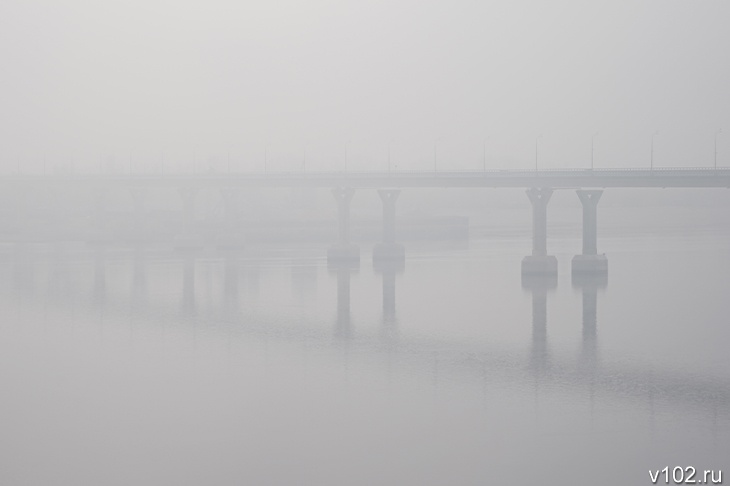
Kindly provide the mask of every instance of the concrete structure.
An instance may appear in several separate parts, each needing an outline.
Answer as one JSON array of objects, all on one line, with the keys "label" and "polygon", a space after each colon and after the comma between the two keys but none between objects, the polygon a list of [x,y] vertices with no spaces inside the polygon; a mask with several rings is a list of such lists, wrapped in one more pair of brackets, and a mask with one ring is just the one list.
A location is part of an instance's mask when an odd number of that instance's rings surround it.
[{"label": "concrete structure", "polygon": [[434,188],[451,187],[508,187],[519,188],[542,187],[564,188],[655,187],[730,187],[730,168],[696,168],[614,169],[559,169],[525,170],[453,171],[363,172],[341,172],[234,173],[171,174],[103,175],[10,175],[0,176],[0,189],[4,185],[19,187],[30,186],[52,187],[102,185],[109,187],[165,187],[169,188],[188,187],[320,187],[383,188],[430,187]]},{"label": "concrete structure", "polygon": [[557,260],[555,256],[547,255],[547,206],[554,189],[546,188],[530,188],[526,193],[532,205],[533,213],[533,242],[532,255],[525,257],[522,261],[522,275],[553,275],[557,274]]},{"label": "concrete structure", "polygon": [[597,255],[597,205],[602,195],[603,190],[576,190],[577,194],[582,204],[583,210],[583,246],[581,255],[576,255],[572,261],[572,273],[607,273],[608,268],[605,254]]},{"label": "concrete structure", "polygon": [[[605,187],[635,187],[730,188],[730,168],[670,168],[664,169],[589,169],[465,171],[254,173],[203,174],[53,175],[36,175],[20,174],[0,176],[0,193],[13,195],[4,214],[0,207],[0,222],[9,241],[35,241],[81,235],[89,241],[103,243],[119,240],[117,228],[127,229],[134,244],[153,241],[169,243],[180,249],[189,250],[202,248],[205,236],[215,235],[211,242],[223,248],[243,246],[243,236],[239,225],[237,195],[243,187],[296,188],[335,187],[333,193],[338,205],[338,241],[328,252],[328,261],[359,261],[359,248],[350,241],[350,203],[356,188],[393,188],[378,190],[383,206],[383,241],[373,249],[374,260],[402,260],[405,256],[404,246],[395,242],[395,205],[402,188],[514,187],[527,188],[533,211],[533,253],[522,261],[522,274],[553,274],[557,272],[557,259],[547,254],[547,205],[554,189],[580,188],[578,196],[583,206],[583,251],[572,260],[572,273],[607,273],[607,258],[597,253],[597,204]],[[38,212],[41,202],[34,195],[55,192],[69,194],[89,191],[94,195],[94,207],[89,218],[68,210],[70,225],[48,224],[59,219],[50,212]],[[146,207],[147,196],[160,189],[177,189],[182,200],[182,222],[179,234],[173,226],[153,225]],[[203,232],[195,224],[195,198],[198,191],[207,188],[220,189],[226,208],[225,229]],[[133,206],[132,224],[113,225],[109,217],[119,217],[104,210],[107,193],[121,188],[131,191]],[[166,220],[156,213],[157,222]]]},{"label": "concrete structure", "polygon": [[373,251],[373,260],[403,260],[405,257],[405,247],[401,244],[395,242],[395,226],[396,202],[401,192],[401,189],[387,189],[383,190],[377,190],[383,204],[383,240],[381,244],[376,245]]},{"label": "concrete structure", "polygon": [[354,189],[347,187],[336,187],[331,191],[338,205],[338,242],[328,250],[328,261],[334,263],[343,261],[350,261],[359,262],[360,256],[359,247],[350,242],[350,204],[355,191]]}]

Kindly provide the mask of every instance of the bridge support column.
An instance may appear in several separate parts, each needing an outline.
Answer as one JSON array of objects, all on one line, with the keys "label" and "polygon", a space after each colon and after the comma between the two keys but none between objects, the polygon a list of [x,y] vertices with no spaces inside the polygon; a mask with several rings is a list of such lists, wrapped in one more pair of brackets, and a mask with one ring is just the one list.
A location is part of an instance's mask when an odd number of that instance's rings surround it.
[{"label": "bridge support column", "polygon": [[377,190],[383,204],[383,242],[375,246],[373,253],[373,260],[392,260],[396,261],[405,259],[405,250],[402,244],[396,243],[395,236],[396,202],[401,192],[401,189],[388,189],[384,190]]},{"label": "bridge support column", "polygon": [[195,238],[194,231],[195,199],[197,192],[197,188],[191,187],[183,187],[178,190],[183,202],[182,215],[182,229],[181,234],[176,237],[174,244],[177,249],[201,249],[203,245],[199,238]]},{"label": "bridge support column", "polygon": [[360,256],[359,247],[350,242],[350,204],[355,191],[353,188],[338,187],[333,189],[332,193],[338,205],[338,242],[328,250],[328,262],[351,261],[359,262]]},{"label": "bridge support column", "polygon": [[572,273],[607,273],[607,259],[605,254],[597,255],[597,205],[602,195],[603,190],[576,190],[577,194],[582,204],[583,210],[583,246],[581,255],[576,255],[572,261]]},{"label": "bridge support column", "polygon": [[555,256],[547,255],[547,205],[553,192],[552,188],[530,188],[526,193],[532,205],[533,213],[533,242],[532,255],[525,257],[522,261],[522,265],[521,270],[523,275],[557,275],[557,260]]}]

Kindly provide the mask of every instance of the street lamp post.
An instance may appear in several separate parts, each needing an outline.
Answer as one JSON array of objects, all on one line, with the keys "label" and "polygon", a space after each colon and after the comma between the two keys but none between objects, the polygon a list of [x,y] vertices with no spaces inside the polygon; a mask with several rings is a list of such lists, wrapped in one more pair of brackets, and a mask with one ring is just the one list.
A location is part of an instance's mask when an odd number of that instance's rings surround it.
[{"label": "street lamp post", "polygon": [[538,167],[538,141],[543,135],[541,134],[537,136],[535,140],[535,170],[537,173]]},{"label": "street lamp post", "polygon": [[652,134],[651,143],[651,151],[650,168],[653,172],[654,149],[654,139],[657,134],[658,134],[658,130]]},{"label": "street lamp post", "polygon": [[598,132],[596,132],[592,135],[591,152],[591,170],[595,169],[594,168],[594,144],[595,138],[598,134]]},{"label": "street lamp post", "polygon": [[714,141],[714,169],[717,169],[717,140],[718,136],[722,131],[722,127],[715,132]]}]

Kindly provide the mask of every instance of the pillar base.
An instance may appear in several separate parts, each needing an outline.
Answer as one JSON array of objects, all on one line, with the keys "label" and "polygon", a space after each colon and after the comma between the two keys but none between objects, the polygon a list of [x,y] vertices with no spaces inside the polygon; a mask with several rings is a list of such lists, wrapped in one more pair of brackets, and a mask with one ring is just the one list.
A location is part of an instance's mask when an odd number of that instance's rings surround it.
[{"label": "pillar base", "polygon": [[339,262],[359,262],[360,258],[360,251],[358,246],[350,244],[348,245],[336,245],[329,248],[327,256],[328,262],[336,263]]},{"label": "pillar base", "polygon": [[543,256],[537,256],[531,255],[523,258],[521,266],[521,271],[523,275],[557,275],[557,258],[551,255]]},{"label": "pillar base", "polygon": [[607,261],[605,254],[601,255],[576,255],[572,260],[572,274],[606,274],[608,270]]},{"label": "pillar base", "polygon": [[394,261],[405,260],[405,249],[403,245],[398,243],[380,243],[375,246],[373,250],[373,260]]},{"label": "pillar base", "polygon": [[374,255],[373,260],[373,268],[375,272],[382,275],[388,273],[399,274],[403,272],[405,268],[405,258],[390,259],[378,258]]}]

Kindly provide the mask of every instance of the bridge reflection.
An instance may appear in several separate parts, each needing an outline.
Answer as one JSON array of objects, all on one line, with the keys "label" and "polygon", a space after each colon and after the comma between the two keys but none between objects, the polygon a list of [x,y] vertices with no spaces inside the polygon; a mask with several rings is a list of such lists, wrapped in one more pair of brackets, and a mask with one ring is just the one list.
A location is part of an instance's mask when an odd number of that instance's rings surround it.
[{"label": "bridge reflection", "polygon": [[[176,315],[192,326],[216,324],[219,328],[237,329],[242,334],[325,345],[345,342],[350,350],[360,350],[377,359],[381,357],[391,365],[394,353],[401,360],[419,363],[425,371],[432,370],[437,355],[439,373],[468,373],[481,383],[485,375],[537,384],[556,383],[592,397],[599,391],[604,395],[665,402],[694,408],[702,412],[730,414],[730,387],[726,381],[712,377],[659,372],[640,368],[626,369],[602,363],[599,357],[599,338],[597,316],[599,293],[607,288],[607,275],[573,275],[571,285],[581,293],[582,315],[580,324],[582,331],[579,359],[571,360],[550,351],[549,332],[549,306],[551,293],[558,287],[555,276],[522,277],[521,285],[531,296],[531,324],[531,336],[526,360],[517,353],[497,345],[447,342],[436,339],[404,335],[400,332],[397,305],[398,276],[406,271],[403,261],[380,261],[372,269],[381,277],[382,305],[380,331],[373,335],[366,332],[356,333],[352,317],[351,279],[361,271],[359,263],[340,263],[326,267],[335,284],[334,325],[327,332],[321,325],[310,326],[306,319],[281,319],[276,313],[283,305],[249,318],[259,290],[259,260],[250,261],[244,253],[233,251],[203,258],[197,251],[181,251],[154,256],[138,245],[130,252],[118,254],[101,245],[73,258],[86,264],[70,269],[71,257],[57,248],[45,261],[28,246],[15,249],[7,292],[0,292],[4,307],[33,303],[63,307],[87,303],[89,311],[112,317],[136,316],[137,320],[174,321]],[[296,293],[317,295],[317,271],[325,263],[321,260],[308,260],[291,265],[291,279]],[[220,300],[210,299],[202,307],[197,300],[202,294],[195,289],[201,265],[219,269]],[[171,293],[155,291],[153,299],[149,280],[150,266],[173,263],[180,271],[181,278],[161,282]],[[120,272],[108,272],[109,261],[117,268],[126,267],[131,287],[110,285],[108,280],[118,279]],[[77,274],[73,280],[89,283],[85,290],[82,285],[64,285],[73,271],[82,273],[89,268],[86,279]],[[38,292],[44,272],[47,276],[46,293]],[[242,269],[248,276],[245,288],[240,286]],[[165,295],[180,295],[176,306]]]}]

